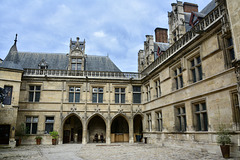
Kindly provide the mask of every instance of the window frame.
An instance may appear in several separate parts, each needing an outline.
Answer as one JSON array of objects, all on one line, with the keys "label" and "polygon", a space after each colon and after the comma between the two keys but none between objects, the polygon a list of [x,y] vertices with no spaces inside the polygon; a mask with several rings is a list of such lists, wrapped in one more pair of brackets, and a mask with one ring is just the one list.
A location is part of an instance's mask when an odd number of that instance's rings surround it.
[{"label": "window frame", "polygon": [[[28,94],[29,94],[28,98],[28,102],[36,102],[40,102],[42,87],[41,85],[29,85],[29,89]],[[39,93],[39,97],[37,101],[36,101],[36,97],[37,93]],[[32,101],[30,100],[31,94],[33,94],[32,99]],[[35,88],[40,87],[40,89],[38,90]],[[31,87],[33,87],[33,90],[31,90]]]},{"label": "window frame", "polygon": [[199,53],[197,56],[196,54],[193,58],[189,59],[189,66],[191,81],[193,83],[195,83],[199,81],[203,80],[202,62],[202,59]]},{"label": "window frame", "polygon": [[175,106],[176,120],[176,130],[179,132],[186,132],[187,130],[187,120],[186,113],[186,109],[185,105],[177,105],[179,106]]},{"label": "window frame", "polygon": [[[4,85],[4,89],[6,96],[3,102],[4,105],[11,105],[12,103],[12,98],[13,90],[13,86],[8,85]],[[8,89],[11,88],[9,92],[7,94],[7,87]]]},{"label": "window frame", "polygon": [[146,92],[147,102],[151,101],[151,89],[150,84],[149,84],[145,86],[146,88]]},{"label": "window frame", "polygon": [[233,121],[235,125],[235,128],[238,132],[240,129],[240,115],[239,100],[238,92],[236,89],[235,91],[231,91],[230,93],[231,99],[232,108],[233,112]]},{"label": "window frame", "polygon": [[[80,97],[81,99],[81,86],[69,86],[69,90],[68,94],[69,92],[68,97],[69,95],[68,102],[71,103],[80,103],[81,102]],[[71,102],[70,100],[70,94],[73,94],[73,98]],[[76,101],[76,97],[78,93],[79,95],[79,101]],[[70,88],[74,88],[74,89],[72,92]],[[77,91],[77,88],[79,88],[79,91]]]},{"label": "window frame", "polygon": [[158,79],[154,81],[155,85],[156,98],[162,97],[161,96],[161,84],[160,79]]},{"label": "window frame", "polygon": [[[193,107],[194,121],[195,130],[199,132],[206,131],[208,131],[209,123],[209,121],[207,109],[207,105],[206,101],[198,101],[200,102],[196,102],[192,104]],[[204,105],[202,104],[205,104],[205,110],[203,107]],[[197,110],[197,106],[198,104],[199,108]],[[206,115],[206,117],[203,116]],[[206,118],[208,119],[205,119]]]},{"label": "window frame", "polygon": [[[52,132],[54,129],[55,116],[45,116],[45,129],[44,134],[49,134],[49,132]],[[48,132],[46,129],[47,124],[52,124],[52,131],[50,131]],[[53,122],[47,122],[47,118],[50,118],[48,117],[53,117]]]},{"label": "window frame", "polygon": [[148,125],[147,126],[149,127],[147,128],[150,133],[152,130],[152,117],[151,113],[146,114],[147,116],[147,123]]},{"label": "window frame", "polygon": [[[92,87],[92,103],[99,103],[103,103],[103,101],[104,87]],[[96,94],[96,99],[97,97],[96,102],[94,102],[94,94]],[[97,89],[97,91],[94,91],[94,89]],[[101,93],[100,90],[100,89],[102,89]],[[101,95],[102,98],[102,99],[101,99],[100,98]],[[101,102],[100,100],[102,100]]]},{"label": "window frame", "polygon": [[176,66],[178,67],[173,68],[172,72],[173,70],[173,78],[174,84],[173,82],[174,86],[175,90],[176,90],[180,89],[184,87],[183,78],[183,70],[181,66]]},{"label": "window frame", "polygon": [[156,131],[162,132],[163,130],[163,120],[162,111],[160,110],[161,111],[157,111],[156,114],[156,120],[157,122]]},{"label": "window frame", "polygon": [[[34,135],[38,133],[38,127],[39,117],[37,116],[26,116],[25,126],[26,130],[26,134],[31,135],[33,135],[34,134]],[[36,127],[36,132],[35,130],[36,133],[33,133],[33,128],[34,130],[33,125],[33,124],[37,124],[36,125],[35,129]],[[30,128],[28,130],[28,125],[26,124],[30,124]],[[34,118],[37,118],[37,122],[34,121]],[[28,122],[27,118],[30,118],[30,122]]]},{"label": "window frame", "polygon": [[[135,104],[141,104],[141,98],[142,100],[141,95],[142,97],[141,93],[142,87],[137,85],[133,85],[132,88],[133,90],[133,99],[132,103]],[[140,91],[134,91],[134,87],[137,87],[139,89],[140,87]],[[135,96],[134,95],[139,96],[139,101],[136,101],[138,100],[134,98]]]},{"label": "window frame", "polygon": [[[77,71],[75,70],[79,71],[82,70],[82,66],[83,62],[82,64],[83,59],[81,58],[76,57],[72,57],[71,60],[71,70]],[[80,68],[78,68],[78,65],[80,65]],[[72,61],[75,60],[75,62]],[[74,70],[73,68],[74,65]]]},{"label": "window frame", "polygon": [[[126,89],[127,88],[121,87],[116,87],[115,90],[115,103],[118,104],[125,104],[126,100],[126,91],[125,93]],[[118,95],[118,101],[117,103],[116,95]],[[117,92],[116,89],[120,90]],[[124,90],[124,91],[121,90],[125,89]],[[123,97],[124,99],[125,100],[122,99]]]}]

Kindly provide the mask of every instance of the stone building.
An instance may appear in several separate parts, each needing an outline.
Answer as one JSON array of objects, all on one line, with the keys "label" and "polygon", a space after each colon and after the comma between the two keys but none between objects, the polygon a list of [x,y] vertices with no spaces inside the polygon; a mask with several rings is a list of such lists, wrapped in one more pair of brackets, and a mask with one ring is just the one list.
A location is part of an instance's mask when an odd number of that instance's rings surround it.
[{"label": "stone building", "polygon": [[51,143],[50,131],[55,130],[59,132],[59,143],[92,143],[95,134],[103,134],[107,144],[118,142],[126,142],[133,143],[145,137],[148,143],[155,143],[160,145],[171,146],[188,147],[220,153],[216,140],[216,133],[222,123],[231,131],[232,137],[231,151],[236,155],[240,130],[239,93],[239,79],[240,71],[239,67],[240,51],[239,44],[240,38],[240,25],[238,20],[239,16],[240,0],[212,0],[203,10],[199,12],[196,4],[178,2],[172,4],[172,10],[169,14],[169,42],[166,29],[159,28],[155,29],[155,42],[152,35],[147,35],[144,44],[144,49],[138,52],[138,73],[121,72],[117,66],[111,61],[109,57],[88,55],[85,52],[85,42],[77,38],[76,41],[70,40],[70,50],[68,54],[38,53],[17,52],[16,40],[9,53],[0,66],[0,87],[6,89],[8,93],[0,110],[0,130],[7,134],[1,134],[0,139],[1,144],[15,146],[15,133],[24,125],[26,133],[23,140],[24,144],[35,144],[34,138],[38,135],[43,137],[42,143],[47,144]]}]

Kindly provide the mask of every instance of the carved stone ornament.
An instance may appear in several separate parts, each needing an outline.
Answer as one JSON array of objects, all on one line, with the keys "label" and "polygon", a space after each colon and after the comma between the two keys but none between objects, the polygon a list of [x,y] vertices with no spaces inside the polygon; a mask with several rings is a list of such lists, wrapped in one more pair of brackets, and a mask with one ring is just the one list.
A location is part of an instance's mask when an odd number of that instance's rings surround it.
[{"label": "carved stone ornament", "polygon": [[71,113],[75,113],[77,109],[78,108],[72,107],[71,109]]}]

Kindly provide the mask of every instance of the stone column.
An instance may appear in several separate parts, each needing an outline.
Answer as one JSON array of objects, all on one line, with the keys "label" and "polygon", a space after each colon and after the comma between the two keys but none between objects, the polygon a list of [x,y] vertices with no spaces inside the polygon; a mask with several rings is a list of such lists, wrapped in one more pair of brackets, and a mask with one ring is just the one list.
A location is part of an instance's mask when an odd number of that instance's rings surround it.
[{"label": "stone column", "polygon": [[111,120],[109,116],[107,119],[106,133],[106,144],[111,144]]},{"label": "stone column", "polygon": [[133,138],[134,134],[133,123],[133,117],[132,117],[130,118],[129,119],[129,143],[134,143],[134,136]]},{"label": "stone column", "polygon": [[82,144],[87,144],[87,129],[86,120],[84,120],[82,126],[83,124],[83,131],[82,140]]},{"label": "stone column", "polygon": [[236,76],[237,78],[237,85],[238,97],[239,105],[240,103],[240,60],[239,60],[234,63]]}]

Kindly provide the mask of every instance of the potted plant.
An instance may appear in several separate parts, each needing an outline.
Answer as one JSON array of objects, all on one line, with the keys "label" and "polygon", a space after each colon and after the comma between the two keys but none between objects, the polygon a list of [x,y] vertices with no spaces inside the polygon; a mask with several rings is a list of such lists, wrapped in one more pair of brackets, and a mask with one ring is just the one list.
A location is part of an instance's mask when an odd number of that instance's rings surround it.
[{"label": "potted plant", "polygon": [[57,140],[58,136],[59,136],[57,131],[51,131],[53,132],[49,132],[52,137],[52,145],[56,145],[57,144]]},{"label": "potted plant", "polygon": [[37,136],[35,137],[36,141],[36,144],[39,145],[41,144],[41,141],[42,137],[41,136]]},{"label": "potted plant", "polygon": [[219,131],[217,133],[217,143],[221,145],[220,146],[223,158],[229,158],[230,156],[230,150],[231,136],[228,130],[224,128],[226,127],[222,125],[219,127]]}]

